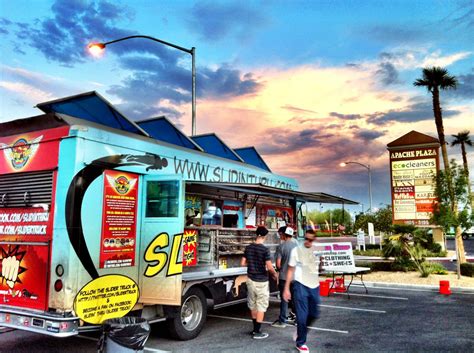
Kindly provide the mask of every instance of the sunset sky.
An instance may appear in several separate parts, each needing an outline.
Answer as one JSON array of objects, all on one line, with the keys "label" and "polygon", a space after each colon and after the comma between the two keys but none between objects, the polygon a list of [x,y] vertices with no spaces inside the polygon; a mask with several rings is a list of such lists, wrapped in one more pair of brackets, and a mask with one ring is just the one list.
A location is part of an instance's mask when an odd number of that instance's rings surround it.
[{"label": "sunset sky", "polygon": [[[390,202],[389,157],[386,147],[388,143],[413,130],[437,137],[432,110],[431,96],[425,89],[412,86],[424,66],[443,66],[459,80],[458,90],[441,93],[446,137],[469,128],[474,133],[474,5],[472,1],[431,0],[381,1],[324,0],[302,1],[160,1],[0,0],[0,122],[40,114],[34,104],[95,89],[133,121],[164,114],[187,134],[191,134],[191,64],[190,55],[148,40],[136,39],[111,45],[100,60],[87,54],[86,45],[92,41],[107,41],[135,34],[150,35],[186,48],[196,47],[197,83],[197,134],[214,132],[231,147],[256,146],[273,172],[296,178],[302,190],[324,192],[359,201],[368,209],[368,181],[366,169],[356,165],[338,167],[342,161],[355,161],[371,165],[374,207],[382,207]],[[461,161],[459,146],[448,146],[449,157]],[[474,175],[474,148],[470,148],[471,181]],[[353,212],[361,210],[361,206],[348,208]]]}]

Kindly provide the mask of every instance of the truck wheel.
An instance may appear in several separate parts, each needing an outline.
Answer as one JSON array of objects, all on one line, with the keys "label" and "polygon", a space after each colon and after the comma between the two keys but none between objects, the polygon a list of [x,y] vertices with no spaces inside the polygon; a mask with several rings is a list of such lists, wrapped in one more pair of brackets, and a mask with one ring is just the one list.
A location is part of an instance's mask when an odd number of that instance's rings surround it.
[{"label": "truck wheel", "polygon": [[465,240],[466,240],[470,237],[469,236],[467,233],[463,233],[462,235],[462,239]]},{"label": "truck wheel", "polygon": [[168,328],[171,336],[176,339],[183,340],[188,340],[196,337],[201,331],[206,320],[207,312],[207,304],[205,294],[198,288],[192,288],[187,291],[182,300],[182,304],[176,317],[168,319]]}]

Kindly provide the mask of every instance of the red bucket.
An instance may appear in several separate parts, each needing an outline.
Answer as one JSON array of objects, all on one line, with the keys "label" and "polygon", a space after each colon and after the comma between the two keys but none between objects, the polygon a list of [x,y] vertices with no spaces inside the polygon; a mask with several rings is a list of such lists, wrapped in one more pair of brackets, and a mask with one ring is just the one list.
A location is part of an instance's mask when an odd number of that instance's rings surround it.
[{"label": "red bucket", "polygon": [[451,294],[450,285],[449,281],[445,280],[441,280],[439,283],[439,293],[445,295],[449,295]]},{"label": "red bucket", "polygon": [[320,296],[325,296],[325,297],[329,296],[329,283],[326,281],[320,281]]}]

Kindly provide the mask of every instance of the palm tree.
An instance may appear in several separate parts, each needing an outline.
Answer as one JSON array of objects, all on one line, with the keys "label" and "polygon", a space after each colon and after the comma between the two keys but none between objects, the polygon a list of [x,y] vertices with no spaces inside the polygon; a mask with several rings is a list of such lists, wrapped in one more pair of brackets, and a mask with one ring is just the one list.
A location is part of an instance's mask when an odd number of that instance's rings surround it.
[{"label": "palm tree", "polygon": [[449,173],[449,163],[444,132],[444,129],[439,94],[440,89],[444,90],[447,89],[456,88],[458,82],[454,76],[449,75],[446,69],[439,67],[432,67],[430,68],[424,68],[422,72],[422,78],[418,79],[414,82],[414,86],[421,86],[426,87],[428,91],[432,94],[432,99],[435,122],[442,151],[443,161],[444,167],[446,172]]},{"label": "palm tree", "polygon": [[450,146],[453,146],[460,145],[462,154],[464,170],[465,171],[468,182],[468,187],[469,195],[471,195],[470,183],[469,178],[469,171],[467,159],[466,148],[465,146],[467,145],[472,147],[473,145],[472,141],[470,139],[470,131],[466,130],[460,132],[456,135],[451,136],[455,138],[454,139]]},{"label": "palm tree", "polygon": [[[440,100],[440,90],[453,89],[457,87],[458,82],[455,76],[451,76],[445,68],[436,67],[422,69],[422,78],[416,79],[413,86],[419,86],[426,87],[428,91],[432,94],[432,99],[435,122],[442,153],[444,167],[447,179],[448,193],[449,191],[451,202],[451,209],[453,213],[457,214],[457,205],[455,201],[455,197],[452,182],[450,167],[446,145]],[[460,277],[460,263],[465,262],[464,247],[461,235],[462,231],[460,227],[457,227],[456,232],[456,243],[458,264],[457,267],[458,277]]]}]

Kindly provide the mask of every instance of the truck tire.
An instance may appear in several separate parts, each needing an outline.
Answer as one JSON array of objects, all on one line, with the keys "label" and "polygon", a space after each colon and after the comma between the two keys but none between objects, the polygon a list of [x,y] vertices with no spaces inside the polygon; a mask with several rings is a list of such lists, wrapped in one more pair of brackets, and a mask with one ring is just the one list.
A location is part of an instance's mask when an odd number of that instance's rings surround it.
[{"label": "truck tire", "polygon": [[466,240],[470,237],[469,236],[467,233],[463,233],[462,235],[462,239],[465,240]]},{"label": "truck tire", "polygon": [[181,340],[187,340],[195,338],[200,333],[206,320],[207,314],[207,303],[206,298],[202,290],[198,288],[190,288],[182,298],[182,304],[178,313],[176,316],[167,320],[169,332],[173,338]]}]

